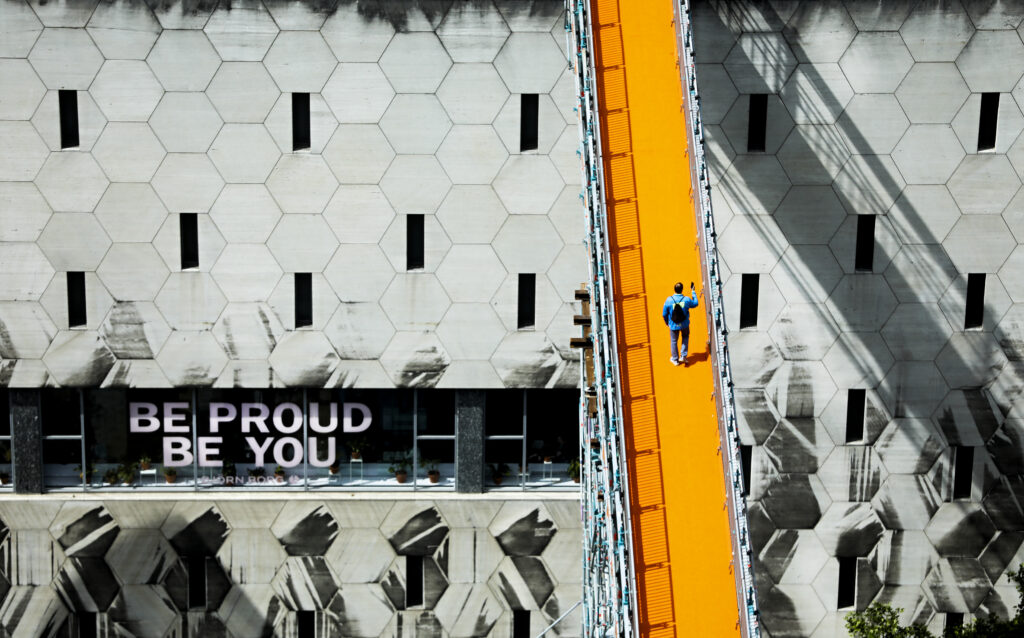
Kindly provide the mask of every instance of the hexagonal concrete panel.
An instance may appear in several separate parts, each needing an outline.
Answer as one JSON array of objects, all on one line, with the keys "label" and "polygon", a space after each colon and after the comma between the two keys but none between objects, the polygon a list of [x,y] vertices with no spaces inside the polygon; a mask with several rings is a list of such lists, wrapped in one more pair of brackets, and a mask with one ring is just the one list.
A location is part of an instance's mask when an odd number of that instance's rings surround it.
[{"label": "hexagonal concrete panel", "polygon": [[834,501],[865,501],[873,498],[888,474],[871,446],[837,446],[821,466],[819,475]]},{"label": "hexagonal concrete panel", "polygon": [[372,360],[379,359],[395,333],[394,327],[376,302],[347,302],[339,305],[333,316],[329,320],[323,330],[342,359]]},{"label": "hexagonal concrete panel", "polygon": [[1003,264],[999,270],[999,277],[1013,301],[1020,303],[1024,301],[1024,268],[1024,249],[1018,245]]},{"label": "hexagonal concrete panel", "polygon": [[262,123],[281,94],[262,63],[229,62],[220,66],[206,93],[224,121],[240,123]]},{"label": "hexagonal concrete panel", "polygon": [[438,382],[451,360],[437,336],[429,332],[417,331],[413,332],[397,332],[379,361],[397,387],[413,387],[426,388],[433,387]]},{"label": "hexagonal concrete panel", "polygon": [[[70,153],[53,153],[40,168],[35,178],[36,185],[54,210],[66,212],[87,212],[92,211],[108,185],[108,180],[91,155],[84,153],[72,152]],[[14,138],[4,136],[10,144]],[[0,162],[0,174],[3,167]]]},{"label": "hexagonal concrete panel", "polygon": [[[266,304],[250,303],[236,303],[224,305],[211,331],[231,359],[252,360],[267,360],[285,330],[276,314]],[[201,284],[205,287],[217,289],[208,275],[197,273],[182,273],[185,277],[196,277],[189,284]],[[198,277],[200,275],[209,279],[209,284]]]},{"label": "hexagonal concrete panel", "polygon": [[507,274],[501,262],[490,246],[482,245],[455,245],[445,256],[437,271],[437,277],[453,302],[478,302],[485,303],[489,301]]},{"label": "hexagonal concrete panel", "polygon": [[856,154],[886,154],[890,152],[908,128],[909,122],[895,98],[889,94],[855,95],[837,121],[836,127],[846,142],[847,149]]},{"label": "hexagonal concrete panel", "polygon": [[167,211],[151,187],[147,184],[114,183],[109,186],[96,208],[95,215],[112,241],[119,242],[151,242],[167,216]]},{"label": "hexagonal concrete panel", "polygon": [[833,124],[853,96],[853,91],[838,64],[805,64],[798,65],[781,90],[780,95],[796,124]]},{"label": "hexagonal concrete panel", "polygon": [[5,57],[18,58],[27,56],[43,29],[42,24],[31,7],[27,3],[23,4],[12,4],[5,8],[4,19],[0,27],[0,38],[3,42],[0,46],[0,54]]},{"label": "hexagonal concrete panel", "polygon": [[[795,418],[791,419],[783,419],[766,439],[764,451],[775,466],[801,472],[818,473],[820,466],[834,448],[833,442],[821,422],[812,418]],[[826,476],[822,472],[817,478],[824,480]]]},{"label": "hexagonal concrete panel", "polygon": [[211,272],[220,288],[229,300],[234,302],[255,301],[266,301],[281,275],[280,267],[265,245],[257,244],[231,244],[226,247]]},{"label": "hexagonal concrete panel", "polygon": [[[60,128],[59,101],[59,91],[51,90],[45,96],[31,119],[34,127],[51,151],[64,151]],[[108,122],[99,107],[87,92],[79,91],[76,98],[77,104],[79,131],[79,143],[77,147],[68,147],[89,152]]]},{"label": "hexagonal concrete panel", "polygon": [[324,270],[325,276],[342,302],[375,301],[379,298],[395,276],[395,271],[377,244],[344,244],[339,247],[331,261]]},{"label": "hexagonal concrete panel", "polygon": [[278,224],[267,242],[267,246],[283,269],[288,272],[318,272],[324,269],[338,247],[338,242],[321,215],[286,215]]},{"label": "hexagonal concrete panel", "polygon": [[[437,153],[437,157],[454,184],[491,184],[508,158],[508,153],[492,127],[480,125],[476,126],[460,125],[454,127],[448,134]],[[549,177],[546,173],[539,181]]]},{"label": "hexagonal concrete panel", "polygon": [[150,302],[122,302],[114,305],[100,329],[100,333],[110,350],[120,359],[152,359],[160,350],[171,333],[171,329],[157,305]]},{"label": "hexagonal concrete panel", "polygon": [[778,160],[771,156],[763,155],[739,155],[734,161],[728,172],[722,179],[722,186],[728,203],[735,211],[743,211],[745,215],[762,214],[771,214],[778,206],[789,190],[790,182]]},{"label": "hexagonal concrete panel", "polygon": [[451,122],[437,98],[432,95],[400,94],[392,100],[379,125],[396,153],[419,154],[433,154],[451,127]]},{"label": "hexagonal concrete panel", "polygon": [[776,371],[765,387],[766,393],[779,410],[780,415],[793,419],[819,417],[836,391],[836,387],[822,364],[817,361],[785,361]]},{"label": "hexagonal concrete panel", "polygon": [[298,92],[319,93],[335,68],[337,61],[322,37],[316,31],[285,31],[278,36],[264,58],[263,63],[274,79],[281,91],[291,93]]},{"label": "hexagonal concrete panel", "polygon": [[1004,155],[992,155],[985,154],[967,156],[950,179],[948,186],[961,211],[967,214],[998,214],[1007,206],[1020,187],[1021,182],[1013,168]]},{"label": "hexagonal concrete panel", "polygon": [[261,3],[248,2],[242,5],[229,6],[221,5],[213,13],[204,28],[205,33],[224,61],[261,61],[265,56],[268,49],[277,36],[279,30],[271,15]]},{"label": "hexagonal concrete panel", "polygon": [[292,122],[292,103],[293,99],[291,94],[281,94],[264,123],[273,138],[283,153],[296,152],[306,152],[319,155],[333,135],[338,122],[321,94],[310,94],[309,115],[310,119],[309,132],[309,148],[295,149],[296,141],[293,137]]},{"label": "hexagonal concrete panel", "polygon": [[879,395],[885,400],[886,408],[895,418],[906,417],[929,417],[948,391],[948,385],[932,361],[897,361],[887,374],[878,388]]},{"label": "hexagonal concrete panel", "polygon": [[970,92],[960,73],[953,63],[919,63],[914,65],[903,80],[895,94],[908,118],[915,124],[937,124],[950,122],[964,103]]},{"label": "hexagonal concrete panel", "polygon": [[[936,427],[930,419],[897,419],[886,427],[875,443],[876,448],[888,470],[893,476],[913,474],[924,475],[947,447],[944,435]],[[931,495],[928,500],[937,506],[940,499],[933,489],[920,488],[922,494]],[[926,477],[920,476],[921,480],[926,482],[931,486]]]},{"label": "hexagonal concrete panel", "polygon": [[[1017,244],[999,215],[963,215],[943,241],[943,246],[960,273],[996,272]],[[977,250],[977,246],[984,246],[985,250],[981,251]]]},{"label": "hexagonal concrete panel", "polygon": [[[497,292],[490,302],[492,306],[504,325],[507,331],[512,332],[520,329],[518,318],[518,297],[519,273],[512,272],[501,284]],[[549,325],[563,305],[559,291],[555,290],[548,278],[543,276],[537,276],[535,283],[535,295],[534,320],[533,327],[542,329]]]},{"label": "hexagonal concrete panel", "polygon": [[173,331],[156,358],[157,362],[170,381],[177,386],[187,385],[206,386],[212,384],[227,363],[227,357],[210,332]]},{"label": "hexagonal concrete panel", "polygon": [[724,65],[733,83],[741,93],[779,93],[789,76],[796,66],[797,61],[781,33],[751,33],[742,35],[726,59]]},{"label": "hexagonal concrete panel", "polygon": [[548,269],[563,247],[562,242],[546,217],[538,216],[513,216],[508,218],[495,238],[492,245],[507,270],[512,273],[535,272],[542,272]]},{"label": "hexagonal concrete panel", "polygon": [[359,13],[357,5],[342,5],[335,8],[320,30],[322,36],[330,47],[338,60],[343,63],[352,62],[377,62],[395,33],[395,29],[390,21],[382,19],[365,20]]},{"label": "hexagonal concrete panel", "polygon": [[[43,356],[57,332],[58,328],[41,305],[35,302],[0,301],[0,322],[7,337],[0,347],[0,356],[9,359],[39,359]],[[56,287],[51,280],[50,288]],[[62,278],[56,278],[59,283]]]},{"label": "hexagonal concrete panel", "polygon": [[786,306],[769,331],[779,349],[787,360],[821,360],[834,342],[839,333],[828,312],[824,307],[816,304],[791,304]]},{"label": "hexagonal concrete panel", "polygon": [[338,188],[323,213],[324,218],[330,225],[336,236],[346,243],[378,243],[396,215],[379,187],[367,185],[343,185]]},{"label": "hexagonal concrete panel", "polygon": [[942,557],[977,557],[994,534],[995,530],[990,519],[978,503],[954,502],[942,504],[924,531]]},{"label": "hexagonal concrete panel", "polygon": [[395,91],[379,67],[375,64],[340,63],[321,92],[340,123],[374,123],[378,122],[395,95]]},{"label": "hexagonal concrete panel", "polygon": [[[893,358],[882,338],[876,334],[858,333],[842,333],[822,360],[838,388],[874,387],[880,382],[893,363]],[[867,352],[867,356],[860,354]]]},{"label": "hexagonal concrete panel", "polygon": [[[311,324],[302,327],[318,331],[323,330],[328,321],[334,313],[339,304],[339,300],[324,276],[318,272],[313,272],[311,276],[311,291],[312,307]],[[296,277],[292,274],[286,274],[281,279],[268,300],[271,310],[276,314],[283,324],[291,329],[299,329],[296,320]]]},{"label": "hexagonal concrete panel", "polygon": [[508,98],[509,93],[494,67],[489,64],[456,64],[448,73],[436,93],[437,97],[453,122],[457,124],[489,124],[495,119]]},{"label": "hexagonal concrete panel", "polygon": [[38,300],[41,294],[54,274],[54,269],[37,244],[26,242],[0,244],[0,295],[6,300]]},{"label": "hexagonal concrete panel", "polygon": [[107,289],[117,301],[150,300],[155,298],[168,274],[166,266],[152,245],[139,243],[118,243],[112,245],[97,269],[97,273]]},{"label": "hexagonal concrete panel", "polygon": [[891,158],[887,156],[861,155],[854,155],[846,163],[835,179],[834,188],[849,212],[857,214],[884,214],[893,204],[906,184]]},{"label": "hexagonal concrete panel", "polygon": [[919,62],[951,62],[955,60],[974,33],[973,24],[962,6],[958,3],[938,7],[920,6],[914,9],[900,28],[900,34],[915,60]]},{"label": "hexagonal concrete panel", "polygon": [[736,217],[723,232],[719,246],[725,260],[733,271],[749,273],[770,271],[774,267],[781,255],[781,247],[787,243],[784,235],[772,217],[765,215],[747,215]]},{"label": "hexagonal concrete panel", "polygon": [[851,155],[836,127],[827,123],[826,125],[799,125],[789,136],[776,155],[792,184],[830,185]]},{"label": "hexagonal concrete panel", "polygon": [[332,138],[323,151],[323,156],[339,181],[345,184],[378,184],[396,155],[378,125],[343,124],[338,126]]},{"label": "hexagonal concrete panel", "polygon": [[[756,324],[746,328],[765,331],[772,326],[780,312],[786,304],[786,298],[781,295],[772,277],[761,275],[758,279],[758,304],[756,318]],[[739,321],[743,282],[743,277],[739,274],[728,276],[722,289],[727,325],[738,326]],[[573,291],[582,282],[578,280],[570,288],[561,290],[562,294]],[[803,300],[795,299],[790,303],[799,303]]]},{"label": "hexagonal concrete panel", "polygon": [[902,243],[914,243],[918,244],[941,243],[961,216],[960,210],[945,186],[909,185],[904,189],[899,198],[888,212],[888,217]]},{"label": "hexagonal concrete panel", "polygon": [[871,275],[862,273],[854,275],[845,275],[832,292],[826,304],[840,328],[844,330],[873,332],[880,330],[898,303],[882,275]]},{"label": "hexagonal concrete panel", "polygon": [[452,305],[437,328],[437,334],[450,355],[456,360],[485,360],[490,358],[506,333],[506,330],[492,308],[487,304],[475,304],[457,303]]},{"label": "hexagonal concrete panel", "polygon": [[724,66],[720,64],[697,64],[697,75],[701,78],[702,93],[702,115],[704,119],[705,125],[715,125],[720,123],[737,98],[738,92]]},{"label": "hexagonal concrete panel", "polygon": [[435,158],[431,156],[411,155],[403,155],[397,157],[392,161],[380,183],[383,191],[396,211],[400,213],[431,213],[436,211],[451,186],[451,182]]},{"label": "hexagonal concrete panel", "polygon": [[168,152],[206,152],[222,125],[222,120],[205,94],[200,92],[171,92],[164,95],[149,121],[150,126]]},{"label": "hexagonal concrete panel", "polygon": [[111,122],[106,127],[93,149],[93,157],[97,160],[109,179],[116,182],[150,182],[166,153],[147,123]]},{"label": "hexagonal concrete panel", "polygon": [[202,31],[195,30],[165,30],[147,57],[147,62],[166,91],[204,91],[220,65],[220,58]]},{"label": "hexagonal concrete panel", "polygon": [[994,381],[1007,361],[998,343],[991,333],[972,332],[953,334],[949,342],[936,359],[936,363],[951,388],[973,388],[987,386]]},{"label": "hexagonal concrete panel", "polygon": [[491,62],[502,46],[511,31],[500,14],[489,4],[455,4],[447,13],[437,29],[437,35],[454,61],[458,63],[477,62]]},{"label": "hexagonal concrete panel", "polygon": [[153,187],[171,212],[206,212],[213,204],[225,183],[206,154],[182,153],[173,153],[166,156],[152,181]]},{"label": "hexagonal concrete panel", "polygon": [[882,335],[896,358],[902,360],[933,360],[945,345],[952,333],[950,326],[936,304],[932,303],[904,303],[899,305],[882,330]]},{"label": "hexagonal concrete panel", "polygon": [[229,184],[224,187],[210,211],[210,216],[225,239],[230,242],[255,243],[265,242],[281,217],[281,212],[276,202],[263,184]]},{"label": "hexagonal concrete panel", "polygon": [[786,196],[772,215],[791,244],[824,244],[828,242],[840,225],[846,218],[846,212],[833,191],[829,186],[794,186],[788,192]]},{"label": "hexagonal concrete panel", "polygon": [[425,215],[424,220],[424,245],[423,264],[413,268],[409,268],[407,247],[408,243],[407,232],[409,222],[406,216],[397,217],[379,243],[395,271],[435,272],[450,247],[451,243],[440,224],[434,215]]},{"label": "hexagonal concrete panel", "polygon": [[854,90],[858,93],[890,93],[896,90],[914,62],[902,39],[898,33],[890,32],[859,33],[850,46],[843,55],[839,63]]},{"label": "hexagonal concrete panel", "polygon": [[236,124],[230,123],[221,128],[209,151],[209,156],[225,180],[230,183],[264,183],[281,155],[278,148],[263,125],[257,124]]},{"label": "hexagonal concrete panel", "polygon": [[54,89],[87,90],[103,63],[103,56],[96,48],[86,31],[77,29],[45,29],[36,42],[27,58],[47,88]]},{"label": "hexagonal concrete panel", "polygon": [[52,211],[34,184],[23,182],[0,182],[0,203],[5,211],[6,226],[0,227],[0,241],[7,242],[25,241],[32,242],[36,240],[51,217]]},{"label": "hexagonal concrete panel", "polygon": [[964,152],[952,129],[946,125],[913,125],[892,152],[892,158],[908,184],[945,184],[963,159]]},{"label": "hexagonal concrete panel", "polygon": [[557,170],[546,156],[515,155],[509,158],[493,183],[495,190],[510,213],[529,214],[543,214],[547,212],[562,190],[564,184]]},{"label": "hexagonal concrete panel", "polygon": [[142,61],[120,60],[109,60],[104,65],[91,85],[89,91],[109,121],[147,121],[163,94],[163,89],[146,64]]},{"label": "hexagonal concrete panel", "polygon": [[541,154],[551,154],[553,146],[566,129],[564,119],[549,95],[539,95],[537,102],[537,134],[535,140],[536,148],[523,150],[521,137],[522,109],[523,95],[513,95],[507,99],[493,123],[494,128],[510,153],[527,152]]},{"label": "hexagonal concrete panel", "polygon": [[318,155],[296,154],[283,154],[267,181],[268,188],[285,213],[321,213],[336,189],[338,183],[322,158]]},{"label": "hexagonal concrete panel", "polygon": [[434,93],[453,63],[434,33],[398,33],[391,41],[380,59],[380,67],[396,90],[403,93]]},{"label": "hexagonal concrete panel", "polygon": [[891,290],[901,302],[938,302],[949,285],[957,275],[956,269],[940,245],[909,245],[901,247],[884,273]]},{"label": "hexagonal concrete panel", "polygon": [[7,120],[29,120],[47,91],[32,68],[26,60],[0,60],[0,83],[8,87],[17,87],[17,91],[12,91],[6,94],[0,101],[0,119]]},{"label": "hexagonal concrete panel", "polygon": [[96,8],[89,20],[87,30],[107,59],[144,59],[161,32],[161,26],[150,10],[123,11],[120,7],[111,3],[104,3]]},{"label": "hexagonal concrete panel", "polygon": [[[763,610],[763,625],[769,631],[783,635],[808,635],[826,616],[826,610],[812,587],[808,585],[783,584],[770,587],[759,597]],[[779,613],[784,609],[802,610],[798,613],[789,614]]]},{"label": "hexagonal concrete panel", "polygon": [[395,276],[380,300],[381,306],[398,330],[435,330],[450,305],[450,300],[435,276],[431,274],[408,274],[400,273]]},{"label": "hexagonal concrete panel", "polygon": [[800,7],[787,20],[784,13],[780,13],[779,17],[786,21],[784,32],[787,39],[792,45],[801,62],[836,62],[847,48],[857,32],[857,27],[843,6],[836,2],[824,2]]},{"label": "hexagonal concrete panel", "polygon": [[[769,95],[767,100],[766,115],[766,126],[763,151],[759,149],[758,152],[764,152],[768,154],[775,154],[786,139],[793,127],[793,121],[782,101],[776,95]],[[735,102],[723,121],[721,125],[733,148],[742,153],[748,151],[748,140],[750,104],[748,99],[740,99]]]},{"label": "hexagonal concrete panel", "polygon": [[567,65],[565,55],[547,33],[532,33],[518,32],[510,36],[494,60],[494,66],[511,93],[548,93],[552,88]]},{"label": "hexagonal concrete panel", "polygon": [[760,501],[773,522],[780,527],[792,529],[812,529],[820,518],[823,511],[827,509],[831,503],[827,493],[817,476],[810,474],[779,474],[766,489]]},{"label": "hexagonal concrete panel", "polygon": [[[979,31],[973,35],[970,41],[956,59],[956,65],[972,92],[1010,92],[1024,73],[1024,45],[1017,34],[1011,31]],[[993,59],[999,59],[1001,64],[992,64]]]},{"label": "hexagonal concrete panel", "polygon": [[61,332],[54,338],[42,360],[52,377],[61,385],[78,386],[99,386],[114,363],[113,355],[95,331],[76,330]]},{"label": "hexagonal concrete panel", "polygon": [[53,215],[40,236],[37,243],[55,268],[65,271],[91,271],[96,269],[111,244],[110,240],[93,215],[80,213],[59,213]]},{"label": "hexagonal concrete panel", "polygon": [[[176,330],[209,330],[217,321],[226,305],[226,299],[210,274],[193,272],[174,272],[169,276],[154,301],[170,325]],[[231,343],[225,343],[225,347],[230,350]],[[265,325],[270,325],[270,321],[265,321]]]}]

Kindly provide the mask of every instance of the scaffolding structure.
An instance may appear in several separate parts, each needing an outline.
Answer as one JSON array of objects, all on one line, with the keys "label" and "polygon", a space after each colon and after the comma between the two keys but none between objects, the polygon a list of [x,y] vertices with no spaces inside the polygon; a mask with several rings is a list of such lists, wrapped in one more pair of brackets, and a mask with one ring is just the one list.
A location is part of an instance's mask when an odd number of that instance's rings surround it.
[{"label": "scaffolding structure", "polygon": [[589,274],[587,294],[590,312],[589,342],[582,356],[580,420],[581,504],[584,535],[583,562],[583,634],[584,638],[610,636],[622,638],[638,635],[636,585],[627,475],[616,336],[616,326],[601,147],[601,140],[590,5],[588,0],[565,0],[567,52],[574,71],[580,145],[578,151],[584,187],[582,195]]}]

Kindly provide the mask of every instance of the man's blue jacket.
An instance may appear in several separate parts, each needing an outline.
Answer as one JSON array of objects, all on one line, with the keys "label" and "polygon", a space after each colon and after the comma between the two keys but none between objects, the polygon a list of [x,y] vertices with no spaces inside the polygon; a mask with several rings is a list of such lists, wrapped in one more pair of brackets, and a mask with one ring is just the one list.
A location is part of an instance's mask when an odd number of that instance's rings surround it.
[{"label": "man's blue jacket", "polygon": [[[696,292],[694,290],[691,297],[687,297],[682,294],[674,294],[669,296],[664,303],[662,315],[665,322],[671,330],[679,330],[689,327],[689,308],[694,308],[698,307]],[[686,311],[685,320],[678,324],[671,320],[671,316],[672,308],[675,303],[680,303]]]}]

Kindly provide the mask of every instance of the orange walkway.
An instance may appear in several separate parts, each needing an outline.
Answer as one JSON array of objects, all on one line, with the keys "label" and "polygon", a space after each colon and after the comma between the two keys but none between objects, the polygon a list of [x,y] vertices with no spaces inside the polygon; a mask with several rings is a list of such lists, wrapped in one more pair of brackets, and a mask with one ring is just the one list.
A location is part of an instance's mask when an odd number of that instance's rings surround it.
[{"label": "orange walkway", "polygon": [[739,636],[737,600],[731,565],[730,533],[716,415],[704,309],[691,311],[690,368],[671,365],[668,333],[661,316],[662,304],[676,281],[701,283],[686,145],[685,125],[671,0],[592,0],[611,238],[625,417],[630,425],[627,436],[642,635],[655,636]]}]

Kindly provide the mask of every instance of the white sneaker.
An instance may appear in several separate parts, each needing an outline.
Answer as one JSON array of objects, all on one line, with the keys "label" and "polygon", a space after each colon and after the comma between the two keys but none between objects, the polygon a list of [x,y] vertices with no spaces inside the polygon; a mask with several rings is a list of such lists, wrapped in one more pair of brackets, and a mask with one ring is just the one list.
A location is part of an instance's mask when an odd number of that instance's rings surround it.
[{"label": "white sneaker", "polygon": [[680,364],[680,362],[678,360],[670,358],[670,360],[674,366],[679,366]]}]

